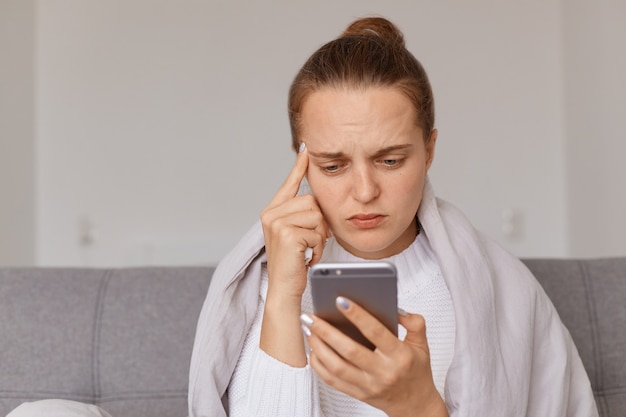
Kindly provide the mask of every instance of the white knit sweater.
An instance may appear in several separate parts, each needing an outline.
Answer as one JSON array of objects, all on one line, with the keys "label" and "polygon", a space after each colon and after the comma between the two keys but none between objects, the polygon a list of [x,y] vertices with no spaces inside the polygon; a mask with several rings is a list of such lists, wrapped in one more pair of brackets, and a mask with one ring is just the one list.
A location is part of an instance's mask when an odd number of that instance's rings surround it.
[{"label": "white knit sweater", "polygon": [[[270,416],[275,417],[316,417],[385,416],[383,412],[338,391],[322,382],[310,367],[296,368],[287,365],[269,356],[259,348],[260,332],[267,287],[267,273],[264,268],[262,279],[259,304],[254,322],[248,335],[229,386],[230,417]],[[434,255],[424,233],[420,233],[412,245],[399,254],[386,259],[395,264],[398,271],[398,306],[408,312],[418,313],[425,317],[434,383],[443,396],[446,375],[453,355],[455,332],[454,310],[450,295]],[[343,249],[332,237],[325,248],[322,262],[360,260]],[[310,290],[308,286],[302,301],[302,312],[313,312]],[[400,325],[398,331],[400,339],[405,338],[406,330]]]}]

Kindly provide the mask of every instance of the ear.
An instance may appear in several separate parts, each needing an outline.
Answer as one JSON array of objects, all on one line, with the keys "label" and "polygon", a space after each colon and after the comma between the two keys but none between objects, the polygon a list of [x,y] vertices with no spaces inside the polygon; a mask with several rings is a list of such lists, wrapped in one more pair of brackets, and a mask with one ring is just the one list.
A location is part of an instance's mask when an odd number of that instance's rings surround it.
[{"label": "ear", "polygon": [[434,158],[435,154],[435,148],[438,135],[437,129],[432,129],[431,135],[426,143],[426,167],[427,171],[429,170]]}]

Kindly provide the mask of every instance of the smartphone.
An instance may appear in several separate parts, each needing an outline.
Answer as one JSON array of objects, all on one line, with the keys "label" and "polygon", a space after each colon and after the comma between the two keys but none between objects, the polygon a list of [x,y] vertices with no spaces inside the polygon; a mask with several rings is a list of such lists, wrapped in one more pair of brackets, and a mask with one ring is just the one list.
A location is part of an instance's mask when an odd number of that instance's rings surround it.
[{"label": "smartphone", "polygon": [[343,296],[357,303],[375,317],[396,336],[398,327],[397,316],[397,271],[394,265],[388,262],[343,262],[339,263],[318,263],[309,268],[308,274],[311,286],[314,313],[345,333],[356,341],[373,350],[375,346],[336,308],[336,300],[337,296]]}]

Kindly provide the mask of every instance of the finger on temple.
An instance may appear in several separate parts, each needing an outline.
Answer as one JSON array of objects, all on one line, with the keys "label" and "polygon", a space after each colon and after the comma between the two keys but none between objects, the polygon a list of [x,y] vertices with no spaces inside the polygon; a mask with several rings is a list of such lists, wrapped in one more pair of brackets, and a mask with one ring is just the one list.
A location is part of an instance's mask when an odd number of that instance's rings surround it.
[{"label": "finger on temple", "polygon": [[309,158],[308,157],[308,153],[305,149],[297,155],[296,161],[292,169],[283,184],[275,195],[270,205],[280,204],[287,200],[296,196],[300,187],[300,184],[304,177],[307,171]]}]

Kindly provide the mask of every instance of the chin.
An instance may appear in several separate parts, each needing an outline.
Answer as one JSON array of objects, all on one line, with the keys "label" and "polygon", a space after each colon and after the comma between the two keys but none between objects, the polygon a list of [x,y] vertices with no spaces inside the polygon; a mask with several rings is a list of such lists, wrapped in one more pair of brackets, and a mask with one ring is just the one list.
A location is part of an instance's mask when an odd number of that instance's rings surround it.
[{"label": "chin", "polygon": [[362,239],[344,239],[336,236],[337,240],[343,247],[354,255],[362,258],[374,260],[388,257],[396,254],[397,253],[392,253],[391,248],[394,244],[396,240],[389,240],[378,238],[376,239],[372,238],[365,241]]},{"label": "chin", "polygon": [[407,233],[408,228],[389,225],[386,227],[364,230],[344,230],[334,234],[340,244],[355,255],[367,259],[377,259],[386,258],[397,254],[403,251],[412,243],[415,238],[415,234],[408,236]]}]

